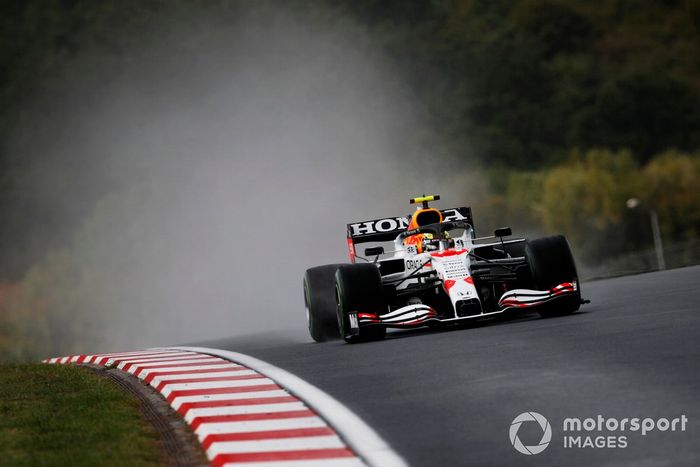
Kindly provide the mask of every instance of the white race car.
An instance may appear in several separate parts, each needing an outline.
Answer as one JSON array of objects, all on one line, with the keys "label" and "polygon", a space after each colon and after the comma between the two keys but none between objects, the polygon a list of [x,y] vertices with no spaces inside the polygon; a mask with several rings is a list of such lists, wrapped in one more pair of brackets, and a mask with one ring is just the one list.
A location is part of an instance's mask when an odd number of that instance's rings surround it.
[{"label": "white race car", "polygon": [[[582,303],[579,280],[570,247],[564,236],[559,235],[530,240],[524,238],[503,240],[512,234],[510,228],[497,229],[492,236],[477,238],[474,232],[471,208],[462,207],[439,210],[428,206],[429,202],[439,200],[438,194],[411,199],[419,207],[411,216],[386,218],[347,224],[347,239],[351,264],[335,264],[316,267],[307,270],[303,281],[308,327],[313,340],[323,341],[339,336],[351,343],[384,338],[387,328],[405,328],[448,325],[497,314],[510,310],[534,309],[544,316],[562,315],[576,312]],[[366,244],[362,256],[356,253],[359,244]]]}]

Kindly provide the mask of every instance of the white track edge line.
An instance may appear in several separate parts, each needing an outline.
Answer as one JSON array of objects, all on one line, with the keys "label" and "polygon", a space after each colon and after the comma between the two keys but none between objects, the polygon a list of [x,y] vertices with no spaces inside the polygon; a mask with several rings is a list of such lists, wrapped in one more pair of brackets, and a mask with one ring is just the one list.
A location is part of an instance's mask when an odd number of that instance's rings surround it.
[{"label": "white track edge line", "polygon": [[271,364],[251,356],[235,352],[212,348],[180,346],[168,348],[173,349],[197,352],[218,356],[239,363],[259,372],[273,380],[308,404],[319,413],[322,418],[326,419],[354,451],[372,467],[407,467],[407,463],[368,425],[359,417],[338,401],[323,391],[295,375]]}]

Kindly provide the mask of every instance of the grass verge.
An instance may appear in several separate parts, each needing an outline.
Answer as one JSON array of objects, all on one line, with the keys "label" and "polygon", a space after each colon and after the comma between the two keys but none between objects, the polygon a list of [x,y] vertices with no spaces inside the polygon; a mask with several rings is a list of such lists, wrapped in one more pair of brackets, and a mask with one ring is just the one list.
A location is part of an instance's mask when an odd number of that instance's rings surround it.
[{"label": "grass verge", "polygon": [[137,401],[111,382],[84,368],[66,365],[31,364],[0,364],[0,464],[16,466],[96,466],[149,466],[162,464],[162,459],[157,435],[152,426],[144,419]]}]

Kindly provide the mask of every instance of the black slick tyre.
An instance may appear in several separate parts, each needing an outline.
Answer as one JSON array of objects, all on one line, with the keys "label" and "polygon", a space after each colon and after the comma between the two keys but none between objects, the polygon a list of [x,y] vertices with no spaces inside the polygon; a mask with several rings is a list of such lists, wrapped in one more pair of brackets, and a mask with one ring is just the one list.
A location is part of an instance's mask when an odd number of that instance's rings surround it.
[{"label": "black slick tyre", "polygon": [[371,325],[352,329],[350,321],[350,313],[363,312],[382,314],[386,309],[380,273],[376,265],[367,263],[340,266],[335,275],[337,317],[341,336],[347,343],[355,343],[383,339],[386,334],[386,328],[381,325]]},{"label": "black slick tyre", "polygon": [[335,273],[342,264],[331,264],[308,269],[304,276],[303,283],[306,314],[309,332],[314,341],[321,342],[340,337],[336,312],[335,287]]},{"label": "black slick tyre", "polygon": [[581,296],[579,280],[573,256],[568,242],[563,235],[545,237],[529,241],[525,249],[525,256],[531,272],[534,287],[538,290],[548,290],[560,284],[569,282],[576,283],[576,292],[565,297],[558,298],[541,306],[538,311],[543,317],[558,316],[573,313],[579,309],[581,302]]}]

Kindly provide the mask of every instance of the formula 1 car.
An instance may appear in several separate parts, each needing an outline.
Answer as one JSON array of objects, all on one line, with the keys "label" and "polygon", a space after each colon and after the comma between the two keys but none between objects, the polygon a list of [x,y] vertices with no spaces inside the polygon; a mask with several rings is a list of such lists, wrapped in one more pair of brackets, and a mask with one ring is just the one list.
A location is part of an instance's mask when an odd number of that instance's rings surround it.
[{"label": "formula 1 car", "polygon": [[[386,218],[347,224],[347,241],[351,264],[332,264],[307,269],[303,283],[308,327],[312,338],[317,342],[339,337],[350,343],[381,339],[385,336],[387,328],[409,328],[425,326],[444,326],[515,310],[535,310],[545,317],[575,313],[583,302],[578,277],[570,247],[564,236],[559,235],[530,240],[522,238],[503,240],[512,235],[511,228],[496,229],[493,236],[477,238],[475,234],[471,208],[462,207],[439,210],[429,207],[429,202],[439,200],[439,194],[411,199],[410,203],[419,205],[412,216]],[[356,253],[356,246],[368,243],[373,245],[365,249],[362,256]]]}]

